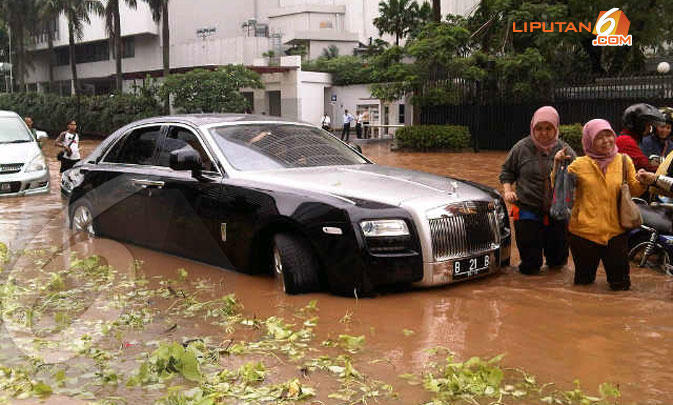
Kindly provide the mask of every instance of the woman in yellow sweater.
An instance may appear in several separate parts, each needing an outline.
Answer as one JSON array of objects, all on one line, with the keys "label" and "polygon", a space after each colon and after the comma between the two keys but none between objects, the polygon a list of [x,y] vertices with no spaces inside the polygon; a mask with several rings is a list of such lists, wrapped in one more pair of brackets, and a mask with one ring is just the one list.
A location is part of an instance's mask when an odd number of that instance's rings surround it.
[{"label": "woman in yellow sweater", "polygon": [[[619,198],[623,174],[623,162],[626,162],[627,180],[632,196],[641,195],[647,188],[637,180],[634,166],[628,155],[624,161],[622,155],[617,152],[614,131],[606,120],[596,119],[590,121],[584,126],[582,140],[585,156],[576,159],[568,168],[568,172],[577,177],[575,199],[569,223],[569,244],[575,266],[574,284],[590,284],[594,282],[599,261],[603,262],[609,285],[612,290],[628,290],[630,286],[627,237],[627,230],[620,226],[617,203]],[[555,156],[555,163],[567,158],[565,151],[561,149]]]}]

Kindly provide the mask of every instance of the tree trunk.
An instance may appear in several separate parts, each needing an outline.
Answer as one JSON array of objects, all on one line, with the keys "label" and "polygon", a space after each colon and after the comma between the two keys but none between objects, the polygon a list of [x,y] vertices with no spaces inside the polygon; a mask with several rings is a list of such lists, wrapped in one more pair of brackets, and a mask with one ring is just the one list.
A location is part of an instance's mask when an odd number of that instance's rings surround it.
[{"label": "tree trunk", "polygon": [[[169,21],[168,0],[164,0],[162,3],[162,27],[163,59],[163,74],[164,80],[169,76],[170,72],[170,36]],[[170,97],[171,96],[167,95],[164,101],[164,112],[169,115],[170,112]]]},{"label": "tree trunk", "polygon": [[24,32],[23,20],[20,24],[16,30],[16,46],[15,44],[16,50],[17,69],[15,70],[18,87],[18,92],[25,92],[25,57]]},{"label": "tree trunk", "polygon": [[433,21],[437,22],[441,22],[442,17],[441,10],[441,0],[434,0],[432,1]]},{"label": "tree trunk", "polygon": [[72,76],[71,91],[71,95],[78,95],[79,91],[77,75],[75,48],[74,28],[71,22],[68,23],[69,47],[69,55],[71,71]]},{"label": "tree trunk", "polygon": [[49,70],[48,75],[49,73],[48,92],[54,92],[54,76],[53,71],[55,63],[55,57],[53,43],[53,35],[52,24],[51,20],[48,24],[47,33],[48,52],[49,64]]},{"label": "tree trunk", "polygon": [[121,93],[123,85],[122,66],[122,46],[121,27],[119,5],[119,1],[117,0],[116,8],[115,6],[114,11],[114,28],[113,39],[114,55],[116,64],[115,85],[117,92]]}]

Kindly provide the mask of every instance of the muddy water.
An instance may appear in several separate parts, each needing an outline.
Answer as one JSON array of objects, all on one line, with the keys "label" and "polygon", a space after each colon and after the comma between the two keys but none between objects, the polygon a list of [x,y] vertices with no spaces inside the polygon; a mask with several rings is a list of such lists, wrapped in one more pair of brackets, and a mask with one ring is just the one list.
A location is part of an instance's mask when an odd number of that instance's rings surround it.
[{"label": "muddy water", "polygon": [[[420,388],[408,385],[397,376],[409,372],[420,372],[428,359],[424,349],[439,345],[451,348],[460,359],[475,356],[487,357],[505,352],[505,366],[525,368],[542,382],[553,381],[562,389],[571,389],[574,378],[580,379],[586,390],[595,394],[597,385],[606,381],[620,384],[624,403],[673,404],[673,369],[669,366],[673,355],[673,280],[651,270],[632,269],[632,291],[615,293],[608,291],[603,273],[593,286],[578,287],[572,286],[572,268],[555,271],[543,271],[540,276],[524,277],[511,268],[493,277],[443,288],[408,291],[357,300],[320,294],[292,297],[280,294],[272,278],[244,275],[130,245],[124,245],[131,256],[144,262],[143,270],[149,278],[155,275],[174,275],[177,268],[188,268],[190,277],[212,279],[215,295],[236,292],[248,311],[260,318],[277,314],[291,318],[291,308],[302,306],[312,299],[318,299],[320,322],[316,331],[319,340],[341,334],[366,335],[367,344],[360,370],[394,385],[402,399],[394,403],[419,403],[430,399]],[[55,149],[47,147],[52,173],[52,191],[49,195],[0,200],[0,240],[16,250],[28,242],[33,245],[51,244],[63,225],[59,215],[62,209],[58,186],[58,162],[54,161]],[[501,152],[450,154],[390,153],[386,145],[365,145],[364,152],[378,163],[464,178],[496,186],[499,168],[506,155]],[[181,325],[176,336],[194,336],[207,333],[207,329],[196,323]],[[297,374],[296,365],[280,363],[274,366],[289,376]],[[314,379],[310,384],[328,386],[330,382]],[[83,142],[85,153],[94,146],[94,142]],[[405,336],[403,329],[415,331],[413,335]],[[519,262],[514,248],[513,264]],[[335,402],[322,396],[324,403]]]}]

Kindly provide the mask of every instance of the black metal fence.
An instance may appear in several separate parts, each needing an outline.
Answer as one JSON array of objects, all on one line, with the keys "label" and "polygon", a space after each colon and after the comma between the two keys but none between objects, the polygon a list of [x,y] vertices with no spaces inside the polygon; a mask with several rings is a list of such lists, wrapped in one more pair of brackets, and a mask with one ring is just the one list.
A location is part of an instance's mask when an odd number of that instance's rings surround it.
[{"label": "black metal fence", "polygon": [[617,132],[621,129],[621,116],[624,109],[633,103],[646,102],[656,106],[673,106],[673,76],[669,75],[624,77],[616,78],[598,78],[575,84],[567,84],[554,88],[549,96],[528,102],[510,102],[508,96],[493,91],[481,90],[479,84],[462,80],[445,80],[428,84],[424,90],[437,86],[451,89],[451,104],[421,108],[421,124],[451,124],[468,126],[479,149],[507,150],[529,133],[530,120],[535,110],[544,105],[553,105],[559,112],[562,124],[584,123],[593,118],[606,118]]}]

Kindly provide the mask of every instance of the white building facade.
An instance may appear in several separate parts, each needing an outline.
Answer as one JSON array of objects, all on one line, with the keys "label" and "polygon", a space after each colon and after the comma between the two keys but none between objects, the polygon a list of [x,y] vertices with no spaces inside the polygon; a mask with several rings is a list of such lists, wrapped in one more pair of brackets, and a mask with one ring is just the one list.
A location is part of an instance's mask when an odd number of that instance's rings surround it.
[{"label": "white building facade", "polygon": [[[355,48],[368,44],[371,38],[380,37],[372,21],[378,14],[378,0],[170,0],[169,5],[170,51],[170,71],[182,71],[197,67],[208,67],[230,64],[242,64],[248,66],[264,65],[262,57],[271,53],[277,57],[290,47],[300,45],[306,47],[308,59],[316,59],[328,46],[335,45],[341,55],[351,55]],[[275,101],[279,99],[284,103],[293,98],[300,100],[281,109],[281,116],[318,123],[323,112],[335,108],[326,100],[331,83],[328,75],[301,71],[300,60],[284,58],[284,67],[278,72],[268,72],[264,67],[259,69],[271,95],[266,98],[257,91],[253,92],[255,112],[276,113]],[[139,1],[136,10],[129,9],[122,1],[121,20],[124,47],[122,65],[126,88],[147,74],[156,74],[162,70],[162,44],[160,24],[152,20],[151,12],[145,2]],[[77,67],[80,84],[86,92],[94,94],[108,94],[114,89],[115,63],[102,17],[91,16],[91,24],[85,26],[83,38],[77,43]],[[59,94],[69,94],[71,89],[67,27],[67,20],[61,16],[57,25],[54,44],[56,56],[53,72]],[[31,50],[32,65],[25,79],[29,90],[43,90],[49,78],[49,57],[45,36],[40,36]],[[467,14],[474,8],[477,0],[442,0],[442,14]],[[339,103],[355,109],[355,103],[339,97]],[[294,84],[286,84],[284,80],[294,80]],[[392,43],[392,37],[383,37]]]}]

